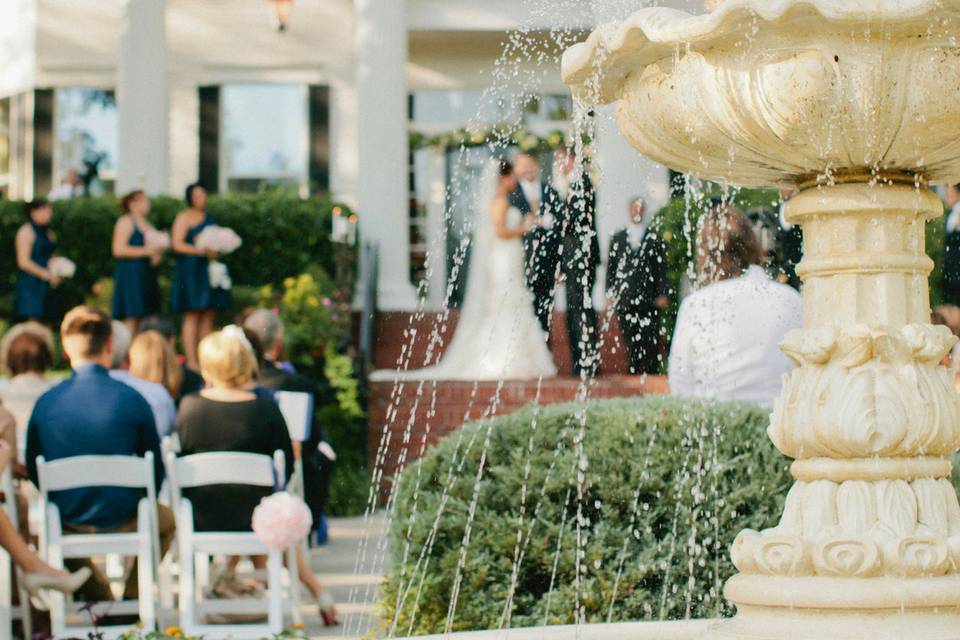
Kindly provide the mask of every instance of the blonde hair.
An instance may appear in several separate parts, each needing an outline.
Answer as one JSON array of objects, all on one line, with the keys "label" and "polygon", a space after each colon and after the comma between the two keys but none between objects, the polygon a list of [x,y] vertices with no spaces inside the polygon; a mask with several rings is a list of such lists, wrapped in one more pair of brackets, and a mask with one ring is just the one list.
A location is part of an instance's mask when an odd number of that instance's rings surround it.
[{"label": "blonde hair", "polygon": [[209,335],[200,342],[198,352],[201,372],[205,380],[215,387],[234,389],[243,388],[257,376],[257,363],[255,355],[249,343],[239,328],[231,326]]},{"label": "blonde hair", "polygon": [[129,351],[130,373],[139,378],[163,385],[173,398],[179,398],[182,380],[182,370],[178,362],[173,348],[159,332],[150,330],[138,334],[132,343]]}]

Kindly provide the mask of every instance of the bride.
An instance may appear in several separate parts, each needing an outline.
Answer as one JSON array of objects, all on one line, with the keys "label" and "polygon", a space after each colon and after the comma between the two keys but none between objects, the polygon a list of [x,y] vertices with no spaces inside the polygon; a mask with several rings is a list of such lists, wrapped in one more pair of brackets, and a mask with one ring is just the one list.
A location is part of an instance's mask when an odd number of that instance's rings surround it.
[{"label": "bride", "polygon": [[475,223],[466,294],[454,336],[438,364],[418,370],[375,372],[370,379],[487,381],[498,380],[528,380],[555,376],[557,372],[543,332],[534,311],[532,296],[525,283],[525,261],[522,237],[537,225],[537,215],[524,216],[508,203],[508,196],[518,185],[511,164],[504,160],[493,160],[484,172],[480,194],[493,194],[486,207],[481,208]]}]

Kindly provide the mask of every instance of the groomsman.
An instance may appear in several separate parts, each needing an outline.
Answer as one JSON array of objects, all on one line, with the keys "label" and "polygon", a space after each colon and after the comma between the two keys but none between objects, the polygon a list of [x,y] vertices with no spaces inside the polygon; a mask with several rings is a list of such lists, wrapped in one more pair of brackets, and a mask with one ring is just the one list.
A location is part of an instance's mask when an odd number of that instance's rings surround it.
[{"label": "groomsman", "polygon": [[563,148],[554,153],[556,176],[554,183],[564,203],[564,215],[561,223],[562,247],[562,271],[565,278],[565,291],[567,307],[566,318],[574,375],[594,376],[599,363],[597,317],[593,302],[593,293],[601,257],[595,218],[596,206],[596,192],[588,172],[581,167],[580,173],[576,173],[576,157],[573,149]]},{"label": "groomsman", "polygon": [[652,228],[651,218],[642,199],[636,198],[629,203],[627,226],[614,234],[610,242],[606,282],[607,295],[617,314],[628,352],[631,374],[659,373],[659,344],[661,314],[668,306],[667,258],[665,245],[658,231]]},{"label": "groomsman", "polygon": [[942,281],[943,304],[960,305],[960,183],[946,187],[946,203],[948,210],[945,223],[945,248]]},{"label": "groomsman", "polygon": [[517,208],[524,216],[538,216],[540,225],[524,235],[523,243],[525,251],[527,284],[533,295],[535,312],[544,331],[549,333],[549,322],[553,304],[561,250],[561,238],[558,231],[558,222],[562,216],[562,201],[556,190],[541,179],[540,162],[531,154],[521,153],[516,158],[514,167],[518,180],[518,186],[509,198],[510,205]]}]

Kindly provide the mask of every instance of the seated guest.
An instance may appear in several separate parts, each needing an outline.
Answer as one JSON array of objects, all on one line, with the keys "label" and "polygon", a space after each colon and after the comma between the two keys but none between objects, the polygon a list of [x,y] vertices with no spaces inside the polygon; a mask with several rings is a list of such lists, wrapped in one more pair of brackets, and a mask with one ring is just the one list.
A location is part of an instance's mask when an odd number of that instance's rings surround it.
[{"label": "seated guest", "polygon": [[[87,306],[81,306],[69,311],[61,325],[61,337],[64,349],[73,369],[72,376],[46,393],[37,402],[27,430],[26,461],[30,478],[37,484],[37,459],[40,455],[49,460],[85,455],[145,455],[148,451],[154,454],[156,482],[159,488],[163,477],[160,443],[150,406],[136,390],[110,377],[108,370],[113,361],[112,329],[110,319],[103,311]],[[58,507],[65,531],[73,532],[119,532],[136,530],[140,491],[117,487],[91,487],[52,493],[51,500]],[[113,599],[108,581],[94,568],[92,583],[82,596],[88,600],[102,601]],[[171,542],[174,530],[173,512],[161,504],[158,516],[161,547],[164,552]],[[134,570],[127,581],[125,592],[127,598],[136,597],[137,578]],[[93,567],[87,560],[68,561],[68,565]]]},{"label": "seated guest", "polygon": [[154,416],[154,420],[158,434],[161,439],[173,431],[176,415],[176,407],[171,395],[163,385],[133,375],[129,370],[130,366],[129,353],[131,342],[131,335],[126,325],[120,321],[112,320],[112,330],[113,357],[110,376],[134,389],[143,396],[150,406]]},{"label": "seated guest", "polygon": [[330,392],[328,384],[320,384],[302,375],[292,373],[280,367],[284,353],[284,328],[282,320],[277,314],[265,309],[257,309],[248,314],[244,320],[244,330],[255,335],[261,346],[262,360],[257,381],[258,386],[275,391],[285,391],[307,393],[314,399],[314,413],[310,437],[305,443],[293,442],[296,458],[303,460],[305,492],[306,498],[314,517],[314,528],[319,527],[329,489],[329,479],[332,461],[318,449],[324,439],[322,426],[316,415],[318,409],[329,401]]},{"label": "seated guest", "polygon": [[[182,400],[177,426],[182,455],[219,451],[248,452],[272,456],[279,449],[284,452],[287,481],[293,471],[293,453],[285,422],[277,404],[267,396],[254,393],[253,388],[257,370],[256,354],[241,328],[231,325],[206,337],[199,343],[198,354],[202,374],[208,387]],[[235,485],[192,488],[183,492],[191,501],[197,530],[228,531],[250,531],[253,511],[262,498],[272,493],[269,488]],[[298,552],[298,565],[301,579],[317,598],[325,624],[336,623],[336,614],[329,594],[323,591],[302,554]]]},{"label": "seated guest", "polygon": [[16,423],[19,460],[24,461],[25,433],[30,417],[37,399],[58,382],[46,376],[53,365],[54,342],[52,334],[48,328],[38,322],[26,322],[12,327],[5,335],[0,345],[0,369],[11,379],[0,381],[0,402],[12,413]]},{"label": "seated guest", "polygon": [[174,400],[180,397],[183,373],[173,348],[161,334],[152,330],[139,333],[132,342],[129,354],[130,368],[130,373],[143,380],[162,385]]},{"label": "seated guest", "polygon": [[722,400],[741,400],[769,406],[779,394],[783,375],[794,367],[778,346],[787,332],[802,326],[802,308],[800,295],[792,287],[772,281],[762,269],[762,251],[747,218],[736,208],[721,206],[709,211],[700,219],[697,230],[697,272],[700,289],[683,300],[677,318],[669,365],[669,383],[673,395]]},{"label": "seated guest", "polygon": [[[139,328],[140,332],[155,331],[162,335],[175,353],[177,336],[175,324],[168,318],[160,316],[151,316],[142,321]],[[181,365],[182,379],[180,391],[180,395],[175,397],[178,404],[181,398],[202,389],[205,385],[202,377],[199,373],[188,367],[184,361]]]}]

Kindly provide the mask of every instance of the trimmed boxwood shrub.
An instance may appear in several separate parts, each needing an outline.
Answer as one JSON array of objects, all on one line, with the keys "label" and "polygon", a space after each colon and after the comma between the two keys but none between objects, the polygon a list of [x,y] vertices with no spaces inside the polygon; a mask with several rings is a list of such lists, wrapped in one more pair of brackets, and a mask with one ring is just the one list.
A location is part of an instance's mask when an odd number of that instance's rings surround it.
[{"label": "trimmed boxwood shrub", "polygon": [[[243,247],[223,260],[228,264],[235,287],[252,287],[268,284],[279,285],[286,277],[295,276],[319,266],[329,273],[334,273],[334,252],[329,236],[333,206],[341,206],[326,197],[303,199],[281,192],[268,192],[263,194],[210,196],[208,211],[220,224],[233,228],[244,240]],[[62,285],[61,305],[67,307],[80,303],[91,293],[94,283],[113,274],[114,261],[111,255],[112,227],[120,214],[115,198],[80,198],[55,202],[52,226],[57,235],[59,253],[77,263],[76,276]],[[0,252],[0,317],[10,317],[17,271],[13,240],[16,231],[23,222],[22,202],[0,200],[0,238],[6,245]],[[182,200],[170,197],[159,197],[152,200],[151,220],[158,228],[169,230],[175,216],[183,207]],[[161,280],[172,277],[173,257],[169,253],[160,269]]]},{"label": "trimmed boxwood shrub", "polygon": [[[776,524],[789,485],[788,460],[776,451],[766,436],[768,413],[756,407],[736,404],[711,404],[652,396],[643,398],[527,408],[509,416],[467,425],[438,444],[399,478],[390,527],[392,567],[380,601],[384,624],[398,635],[444,632],[453,594],[458,590],[452,627],[453,631],[583,622],[655,620],[715,616],[731,613],[721,594],[722,583],[734,572],[727,550],[741,528],[764,528]],[[576,563],[578,505],[582,554],[579,590]],[[577,480],[582,448],[586,463],[579,501]]]}]

